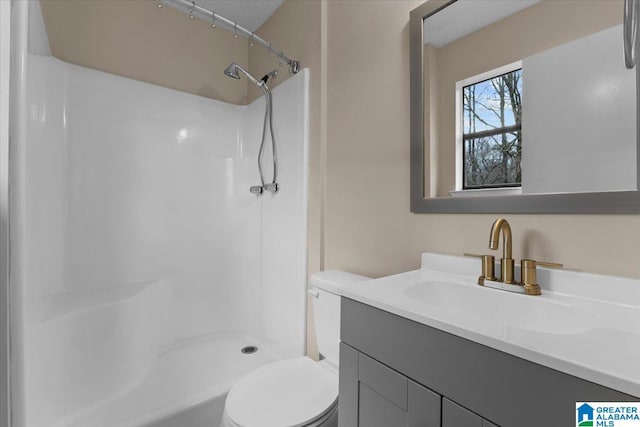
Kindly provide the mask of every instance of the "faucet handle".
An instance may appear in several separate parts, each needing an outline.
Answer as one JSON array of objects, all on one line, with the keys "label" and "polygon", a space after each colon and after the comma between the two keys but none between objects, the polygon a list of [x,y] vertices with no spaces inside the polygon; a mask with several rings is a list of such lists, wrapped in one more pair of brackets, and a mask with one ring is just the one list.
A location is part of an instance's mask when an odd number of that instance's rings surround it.
[{"label": "faucet handle", "polygon": [[464,256],[480,258],[482,262],[482,272],[478,282],[483,282],[484,279],[489,280],[496,280],[495,273],[495,260],[493,255],[482,255],[478,254],[464,253]]},{"label": "faucet handle", "polygon": [[540,295],[541,293],[540,287],[537,283],[537,279],[536,270],[538,265],[549,268],[563,268],[562,264],[546,262],[542,262],[528,259],[523,259],[521,262],[521,270],[522,284],[527,295]]},{"label": "faucet handle", "polygon": [[562,268],[564,264],[547,262],[539,261],[535,261],[539,267],[540,266],[550,268]]},{"label": "faucet handle", "polygon": [[463,253],[463,255],[467,257],[472,257],[481,258],[485,255],[470,253]]}]

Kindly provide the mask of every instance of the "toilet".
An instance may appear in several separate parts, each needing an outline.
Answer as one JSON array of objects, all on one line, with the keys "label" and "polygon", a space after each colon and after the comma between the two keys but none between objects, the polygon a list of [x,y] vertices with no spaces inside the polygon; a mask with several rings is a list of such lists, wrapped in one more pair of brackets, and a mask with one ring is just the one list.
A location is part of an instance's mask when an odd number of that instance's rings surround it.
[{"label": "toilet", "polygon": [[230,390],[227,397],[221,427],[337,427],[338,410],[338,374],[340,331],[340,296],[333,292],[337,288],[360,282],[370,278],[338,271],[325,271],[312,275],[311,280],[311,288],[309,292],[312,296],[316,334],[321,360],[317,362],[305,356],[293,358],[271,363],[255,370],[241,378]]}]

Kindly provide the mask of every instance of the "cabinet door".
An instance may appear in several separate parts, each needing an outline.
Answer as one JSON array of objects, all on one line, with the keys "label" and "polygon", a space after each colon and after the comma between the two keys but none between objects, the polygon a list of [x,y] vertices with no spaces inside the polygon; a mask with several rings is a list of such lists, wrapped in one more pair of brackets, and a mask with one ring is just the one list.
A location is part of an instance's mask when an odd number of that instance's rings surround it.
[{"label": "cabinet door", "polygon": [[407,427],[440,427],[441,423],[441,396],[426,388],[410,380],[408,381],[408,406]]},{"label": "cabinet door", "polygon": [[357,351],[345,344],[341,344],[340,365],[339,427],[440,427],[440,396],[401,375],[395,371]]},{"label": "cabinet door", "polygon": [[369,427],[407,426],[407,413],[406,408],[399,407],[386,397],[360,381],[359,386],[358,419],[358,426]]},{"label": "cabinet door", "polygon": [[442,427],[483,427],[483,419],[477,415],[471,412],[446,398],[442,398]]}]

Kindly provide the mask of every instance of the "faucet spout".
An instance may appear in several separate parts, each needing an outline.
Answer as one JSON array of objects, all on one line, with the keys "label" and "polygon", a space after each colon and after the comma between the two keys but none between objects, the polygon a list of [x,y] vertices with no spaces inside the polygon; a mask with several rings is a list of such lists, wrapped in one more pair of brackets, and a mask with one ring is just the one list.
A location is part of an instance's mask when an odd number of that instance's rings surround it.
[{"label": "faucet spout", "polygon": [[497,250],[499,245],[499,238],[502,231],[503,237],[503,258],[508,259],[512,258],[512,235],[511,228],[507,220],[503,218],[499,218],[493,223],[490,234],[489,248],[493,250]]},{"label": "faucet spout", "polygon": [[503,236],[503,254],[500,261],[501,265],[501,279],[504,283],[511,284],[515,284],[514,275],[514,261],[512,258],[512,235],[511,228],[507,220],[503,218],[499,218],[493,223],[490,234],[489,248],[493,250],[498,250],[500,234]]}]

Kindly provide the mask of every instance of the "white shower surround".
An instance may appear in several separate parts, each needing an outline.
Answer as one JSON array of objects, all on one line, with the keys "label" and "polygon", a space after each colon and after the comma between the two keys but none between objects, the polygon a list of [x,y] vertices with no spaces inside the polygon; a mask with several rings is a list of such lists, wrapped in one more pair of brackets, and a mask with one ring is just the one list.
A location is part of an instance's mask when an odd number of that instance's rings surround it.
[{"label": "white shower surround", "polygon": [[10,421],[9,408],[9,352],[8,339],[9,317],[9,294],[8,290],[9,274],[9,247],[8,243],[9,227],[8,203],[9,199],[8,187],[9,143],[9,104],[11,37],[11,4],[7,2],[0,2],[0,308],[0,340],[4,345],[0,345],[0,395],[2,399],[0,403],[0,425],[8,425]]},{"label": "white shower surround", "polygon": [[[24,118],[17,118],[15,180],[17,228],[12,236],[19,240],[11,267],[19,269],[12,284],[15,291],[14,343],[22,346],[14,355],[25,357],[13,365],[18,369],[13,395],[15,427],[126,426],[142,425],[201,401],[223,394],[237,377],[269,361],[304,354],[305,335],[308,108],[308,69],[274,89],[274,124],[278,144],[280,192],[259,197],[249,193],[249,186],[259,183],[256,160],[265,102],[260,98],[248,106],[236,106],[68,64],[47,56],[25,54]],[[240,346],[254,344],[261,348],[255,356],[241,355]]]}]

